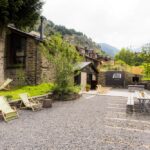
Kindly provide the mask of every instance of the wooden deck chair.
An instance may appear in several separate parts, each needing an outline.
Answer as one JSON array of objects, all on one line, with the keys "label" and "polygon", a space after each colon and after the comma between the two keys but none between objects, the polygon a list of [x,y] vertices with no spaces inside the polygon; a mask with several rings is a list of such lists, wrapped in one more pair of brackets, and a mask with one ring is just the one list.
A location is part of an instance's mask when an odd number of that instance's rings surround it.
[{"label": "wooden deck chair", "polygon": [[100,85],[97,85],[97,89],[98,93],[99,93],[103,94],[108,92],[110,89],[109,87],[104,87]]},{"label": "wooden deck chair", "polygon": [[10,120],[18,118],[18,114],[15,108],[12,108],[7,101],[6,97],[2,96],[0,96],[0,110],[3,117],[6,122],[10,121]]},{"label": "wooden deck chair", "polygon": [[8,78],[9,79],[5,79],[7,80],[3,82],[4,83],[0,85],[0,90],[8,90],[8,88],[7,88],[9,85],[13,80]]},{"label": "wooden deck chair", "polygon": [[[42,108],[42,104],[37,101],[34,101],[31,96],[30,98],[29,98],[27,93],[24,93],[20,94],[21,99],[21,103],[20,107],[22,108],[29,108],[33,110],[31,111],[40,110]],[[24,106],[22,107],[22,103]]]}]

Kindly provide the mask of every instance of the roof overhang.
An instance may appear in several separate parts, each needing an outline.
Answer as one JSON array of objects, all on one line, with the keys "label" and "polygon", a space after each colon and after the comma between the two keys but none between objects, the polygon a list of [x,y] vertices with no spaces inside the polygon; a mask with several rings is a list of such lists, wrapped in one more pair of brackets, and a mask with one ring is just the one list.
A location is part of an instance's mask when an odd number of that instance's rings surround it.
[{"label": "roof overhang", "polygon": [[76,64],[74,68],[75,71],[78,71],[83,69],[87,67],[87,66],[91,66],[93,70],[97,73],[99,73],[99,72],[92,62],[81,62],[77,64]]},{"label": "roof overhang", "polygon": [[30,33],[25,32],[12,26],[8,25],[7,28],[14,32],[15,32],[23,36],[29,37],[34,39],[40,42],[44,41],[43,40],[39,38],[41,37],[34,35]]}]

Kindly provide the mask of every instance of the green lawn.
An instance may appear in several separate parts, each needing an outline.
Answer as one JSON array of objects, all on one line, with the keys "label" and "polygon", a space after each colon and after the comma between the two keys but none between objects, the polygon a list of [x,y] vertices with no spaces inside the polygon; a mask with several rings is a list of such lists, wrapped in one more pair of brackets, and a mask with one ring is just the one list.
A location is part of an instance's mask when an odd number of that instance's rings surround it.
[{"label": "green lawn", "polygon": [[32,96],[42,95],[50,92],[54,86],[52,83],[42,83],[42,84],[34,86],[27,86],[19,87],[19,88],[8,91],[0,91],[0,96],[4,96],[9,97],[14,100],[20,99],[19,98],[19,94],[22,93],[29,93],[31,97]]}]

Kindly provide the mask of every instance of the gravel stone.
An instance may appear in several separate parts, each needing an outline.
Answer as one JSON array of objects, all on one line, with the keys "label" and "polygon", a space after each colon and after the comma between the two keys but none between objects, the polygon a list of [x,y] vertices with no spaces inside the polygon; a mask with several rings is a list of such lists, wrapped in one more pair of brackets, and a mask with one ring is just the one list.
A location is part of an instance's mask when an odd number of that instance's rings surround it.
[{"label": "gravel stone", "polygon": [[140,113],[135,111],[131,113],[126,111],[126,104],[127,98],[123,97],[108,96],[104,96],[92,95],[85,94],[79,99],[74,101],[56,102],[54,103],[52,108],[46,109],[40,110],[42,111],[33,112],[30,110],[19,110],[20,118],[6,123],[1,120],[0,123],[0,150],[146,150],[150,149],[150,114]]}]

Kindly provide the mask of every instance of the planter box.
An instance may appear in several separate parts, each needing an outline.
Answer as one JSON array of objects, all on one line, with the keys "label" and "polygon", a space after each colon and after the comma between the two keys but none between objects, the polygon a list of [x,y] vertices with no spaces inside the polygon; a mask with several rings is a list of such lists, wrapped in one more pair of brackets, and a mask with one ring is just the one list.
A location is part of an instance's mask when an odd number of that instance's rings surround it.
[{"label": "planter box", "polygon": [[52,99],[44,99],[43,102],[43,108],[48,108],[52,107]]}]

